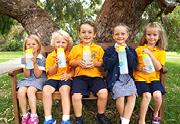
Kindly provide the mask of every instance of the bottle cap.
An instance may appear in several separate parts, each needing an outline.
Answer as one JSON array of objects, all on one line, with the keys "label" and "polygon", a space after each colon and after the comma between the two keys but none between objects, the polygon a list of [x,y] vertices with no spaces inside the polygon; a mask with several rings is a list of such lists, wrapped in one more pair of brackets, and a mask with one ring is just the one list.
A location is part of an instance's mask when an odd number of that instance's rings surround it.
[{"label": "bottle cap", "polygon": [[90,46],[83,46],[83,51],[90,51]]},{"label": "bottle cap", "polygon": [[149,56],[148,54],[142,54],[138,55],[143,57],[141,58],[145,58]]},{"label": "bottle cap", "polygon": [[58,47],[57,52],[64,52],[64,49],[63,48],[59,48]]},{"label": "bottle cap", "polygon": [[123,50],[125,50],[125,46],[118,46],[118,51]]},{"label": "bottle cap", "polygon": [[25,49],[25,54],[32,54],[33,53],[33,49],[27,49],[26,51]]}]

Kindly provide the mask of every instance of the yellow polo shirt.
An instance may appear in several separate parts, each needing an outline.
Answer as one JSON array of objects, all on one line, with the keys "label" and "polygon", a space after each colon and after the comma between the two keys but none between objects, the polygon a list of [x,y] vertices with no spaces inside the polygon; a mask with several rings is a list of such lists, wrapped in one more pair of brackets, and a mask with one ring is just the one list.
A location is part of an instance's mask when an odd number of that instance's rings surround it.
[{"label": "yellow polo shirt", "polygon": [[[97,77],[102,77],[101,73],[100,72],[98,67],[95,67],[91,69],[86,69],[82,68],[79,66],[78,65],[75,69],[75,76],[82,76]],[[73,47],[70,52],[69,57],[69,61],[70,65],[73,61],[79,60],[83,58],[83,47],[82,42],[81,40],[80,44],[73,46]],[[100,47],[102,46],[96,45],[96,44],[92,42],[91,46],[90,44],[91,55],[91,59],[94,61],[103,61],[104,50]]]},{"label": "yellow polo shirt", "polygon": [[57,73],[51,76],[47,74],[49,73],[47,73],[50,68],[56,63],[56,58],[57,54],[55,50],[51,53],[50,53],[46,59],[46,64],[45,68],[46,66],[47,80],[52,79],[59,80],[61,79],[59,79],[61,74],[63,74],[63,71],[67,73],[71,72],[70,71],[70,67],[68,63],[68,58],[69,52],[67,49],[65,52],[66,63],[66,67],[60,68],[58,68]]},{"label": "yellow polo shirt", "polygon": [[[156,59],[161,63],[162,67],[164,67],[166,59],[166,52],[164,50],[160,50],[156,47],[153,49],[152,49],[148,46],[146,44],[143,46],[139,46],[136,50],[137,55],[138,59],[138,65],[142,67],[144,66],[143,60],[141,56],[138,55],[142,54],[142,50],[147,48],[148,49],[152,52]],[[147,83],[149,83],[154,80],[158,80],[160,79],[159,75],[159,71],[155,70],[155,72],[148,74],[144,73],[140,71],[135,70],[133,74],[134,75],[135,81],[147,81]]]}]

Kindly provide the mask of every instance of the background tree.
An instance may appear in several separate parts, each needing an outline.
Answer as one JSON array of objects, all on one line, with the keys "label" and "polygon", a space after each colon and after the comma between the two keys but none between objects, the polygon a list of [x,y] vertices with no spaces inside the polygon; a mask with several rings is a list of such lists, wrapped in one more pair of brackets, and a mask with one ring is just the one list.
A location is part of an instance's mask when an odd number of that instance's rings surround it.
[{"label": "background tree", "polygon": [[[22,1],[14,0],[5,0],[0,2],[0,14],[8,16],[20,22],[28,34],[37,34],[41,39],[43,45],[49,45],[51,34],[54,31],[60,28],[66,30],[73,36],[75,41],[78,38],[77,33],[77,28],[80,22],[81,21],[89,19],[89,20],[94,19],[97,12],[98,12],[98,8],[95,6],[101,4],[101,0],[90,0],[90,4],[86,8],[86,1],[84,0],[46,0],[43,6],[39,7],[37,4],[37,0],[20,0]],[[153,0],[135,0],[137,1],[131,0],[105,0],[105,1],[95,21],[98,29],[98,33],[95,42],[107,42],[112,41],[111,33],[112,27],[121,22],[123,22],[131,28],[130,32],[130,36],[128,40],[130,42],[134,42],[137,33],[144,19],[146,20],[143,15],[147,7],[152,4]],[[161,3],[165,1],[164,6],[162,6],[157,7],[157,10],[164,7],[167,9],[170,2],[166,2],[165,0],[156,0]],[[154,10],[156,10],[156,7],[151,9]],[[172,5],[173,10],[175,6]],[[174,5],[174,1],[172,1],[173,5]],[[162,15],[163,10],[160,15]],[[151,17],[151,15],[148,16]]]}]

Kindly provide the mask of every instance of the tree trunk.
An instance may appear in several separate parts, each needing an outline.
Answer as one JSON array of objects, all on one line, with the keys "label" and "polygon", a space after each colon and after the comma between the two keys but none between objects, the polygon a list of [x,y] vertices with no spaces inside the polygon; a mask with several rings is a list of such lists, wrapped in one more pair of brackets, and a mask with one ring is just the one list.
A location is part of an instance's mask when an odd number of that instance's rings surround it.
[{"label": "tree trunk", "polygon": [[127,41],[128,42],[134,42],[134,40],[135,38],[142,21],[142,15],[145,10],[146,7],[154,1],[152,0],[105,0],[105,1],[95,21],[95,23],[97,27],[97,35],[95,39],[95,42],[113,42],[112,33],[111,33],[114,26],[120,23],[125,23],[130,29],[130,35]]},{"label": "tree trunk", "polygon": [[28,34],[35,34],[39,36],[43,45],[49,45],[52,32],[53,32],[59,29],[58,27],[48,14],[41,8],[36,4],[37,0],[0,0],[0,6],[1,4],[0,10],[0,14],[2,14],[10,17],[16,20],[20,23],[21,23],[24,28]]}]

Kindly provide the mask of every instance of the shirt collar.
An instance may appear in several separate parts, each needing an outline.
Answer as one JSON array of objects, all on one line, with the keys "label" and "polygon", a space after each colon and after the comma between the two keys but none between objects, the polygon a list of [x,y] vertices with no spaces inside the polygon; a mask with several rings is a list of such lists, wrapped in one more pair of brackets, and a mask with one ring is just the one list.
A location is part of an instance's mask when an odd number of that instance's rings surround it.
[{"label": "shirt collar", "polygon": [[[96,44],[93,42],[92,41],[90,46]],[[83,46],[82,43],[82,41],[80,41],[80,45]]]},{"label": "shirt collar", "polygon": [[151,49],[148,45],[147,47],[147,44],[144,45],[146,49],[147,48],[150,50],[154,51],[158,51],[158,49],[156,45],[155,48]]},{"label": "shirt collar", "polygon": [[38,54],[38,56],[36,58],[42,59],[43,55],[42,54]]},{"label": "shirt collar", "polygon": [[[119,46],[117,45],[119,44],[115,43],[114,47]],[[127,49],[127,44],[125,42],[125,46]]]}]

